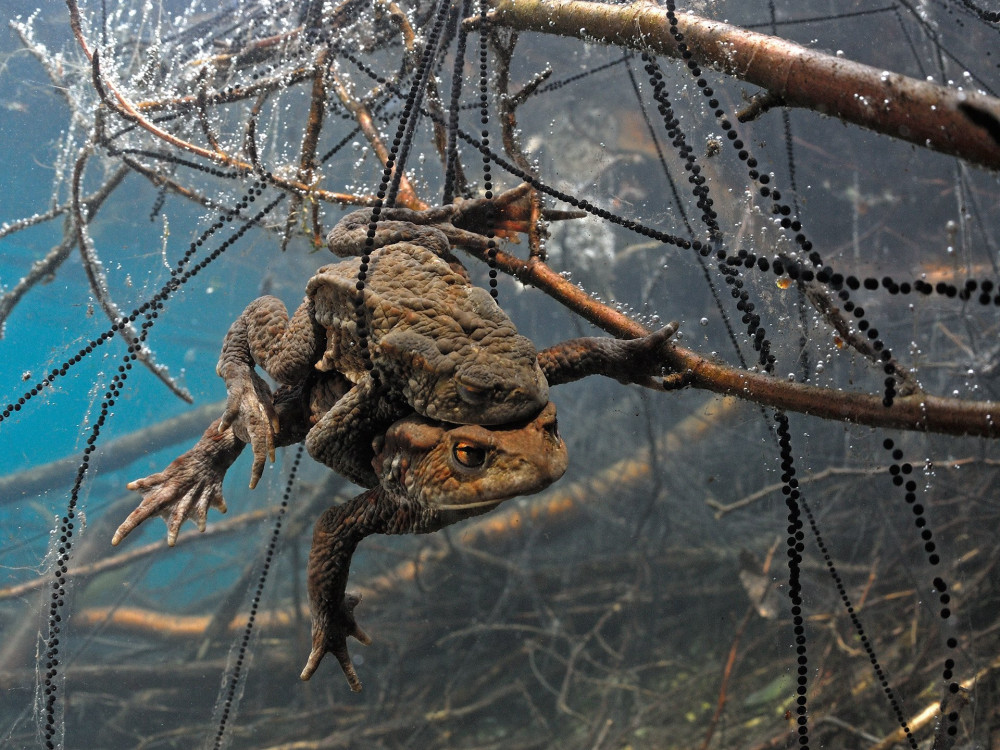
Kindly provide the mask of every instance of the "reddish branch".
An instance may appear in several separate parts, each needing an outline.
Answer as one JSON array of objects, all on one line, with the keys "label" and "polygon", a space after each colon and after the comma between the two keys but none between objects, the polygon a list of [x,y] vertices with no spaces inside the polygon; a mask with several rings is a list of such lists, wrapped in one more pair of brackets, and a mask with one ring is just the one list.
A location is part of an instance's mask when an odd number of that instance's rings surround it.
[{"label": "reddish branch", "polygon": [[[989,134],[1000,130],[1000,100],[972,91],[961,91],[846,60],[778,38],[685,13],[677,14],[678,28],[697,62],[761,87],[788,106],[806,108],[994,170],[1000,169],[1000,141]],[[561,35],[679,57],[663,7],[646,2],[618,5],[567,0],[496,0],[492,22],[519,30]]]},{"label": "reddish branch", "polygon": [[[343,80],[335,71],[331,71],[330,77],[333,82],[333,88],[340,100],[351,113],[372,147],[375,154],[383,165],[389,160],[389,151],[384,144],[373,117],[367,105],[355,98]],[[400,186],[395,205],[416,210],[426,209],[428,205],[419,197],[404,173],[400,181]]]},{"label": "reddish branch", "polygon": [[[297,180],[305,185],[313,185],[316,181],[315,176],[316,166],[316,151],[323,123],[327,97],[327,93],[325,80],[329,58],[329,50],[323,47],[317,55],[314,69],[310,108],[300,152],[300,159]],[[296,219],[303,207],[303,194],[294,193],[286,220],[285,230],[280,249],[285,250],[290,239]],[[310,213],[313,229],[312,244],[316,249],[322,245],[322,232],[318,211],[318,203],[310,199]]]}]

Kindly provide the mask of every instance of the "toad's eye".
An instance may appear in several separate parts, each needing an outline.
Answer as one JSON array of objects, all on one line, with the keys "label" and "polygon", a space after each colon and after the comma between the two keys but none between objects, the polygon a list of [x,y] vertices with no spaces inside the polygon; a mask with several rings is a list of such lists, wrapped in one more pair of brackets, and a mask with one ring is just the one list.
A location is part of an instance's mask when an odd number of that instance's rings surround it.
[{"label": "toad's eye", "polygon": [[469,384],[456,381],[456,389],[460,399],[464,402],[470,405],[479,405],[485,403],[490,394],[486,389]]},{"label": "toad's eye", "polygon": [[480,467],[485,463],[486,457],[486,451],[484,448],[468,442],[458,442],[453,449],[453,454],[458,463],[468,468],[476,468]]}]

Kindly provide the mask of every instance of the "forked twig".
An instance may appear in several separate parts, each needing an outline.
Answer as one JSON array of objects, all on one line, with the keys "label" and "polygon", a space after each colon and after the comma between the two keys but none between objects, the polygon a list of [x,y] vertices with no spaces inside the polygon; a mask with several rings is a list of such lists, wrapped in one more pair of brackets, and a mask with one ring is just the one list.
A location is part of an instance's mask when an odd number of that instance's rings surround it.
[{"label": "forked twig", "polygon": [[[318,53],[315,60],[309,112],[302,140],[297,178],[298,182],[308,185],[313,185],[315,180],[316,158],[316,151],[322,127],[327,98],[326,93],[326,78],[329,60],[329,49],[324,47]],[[285,250],[290,239],[298,215],[301,211],[305,195],[293,192],[281,242],[281,250]],[[313,232],[312,243],[314,248],[322,247],[323,233],[319,223],[318,211],[313,211]],[[312,206],[316,208],[316,203],[312,200]]]},{"label": "forked twig", "polygon": [[88,145],[82,149],[74,166],[71,187],[74,227],[76,235],[76,244],[80,251],[83,265],[92,291],[111,323],[119,325],[119,332],[130,346],[134,348],[134,354],[143,364],[177,396],[188,403],[193,403],[193,398],[188,390],[182,386],[171,376],[167,367],[156,362],[151,350],[142,343],[132,323],[127,320],[111,297],[103,270],[103,265],[98,257],[88,230],[88,224],[80,194],[83,171],[92,148]]}]

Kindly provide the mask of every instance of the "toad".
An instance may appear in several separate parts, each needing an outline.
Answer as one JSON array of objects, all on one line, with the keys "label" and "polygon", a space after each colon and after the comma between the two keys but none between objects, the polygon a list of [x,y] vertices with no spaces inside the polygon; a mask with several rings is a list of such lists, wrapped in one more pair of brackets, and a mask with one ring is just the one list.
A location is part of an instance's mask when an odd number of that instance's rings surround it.
[{"label": "toad", "polygon": [[[555,431],[555,408],[548,401],[548,387],[594,374],[648,385],[663,367],[675,323],[641,339],[580,338],[537,352],[486,292],[470,284],[462,266],[450,255],[450,244],[483,238],[472,233],[487,203],[473,201],[423,212],[388,208],[374,228],[374,246],[359,290],[360,258],[322,267],[308,284],[306,298],[291,317],[279,299],[264,296],[250,304],[227,333],[217,371],[227,381],[227,407],[194,447],[161,472],[128,484],[144,498],[117,530],[111,543],[117,544],[144,520],[158,514],[167,519],[168,545],[174,543],[183,520],[191,517],[203,531],[211,506],[225,513],[222,478],[248,443],[254,452],[250,488],[254,488],[275,448],[304,440],[312,456],[368,490],[346,506],[327,511],[318,523],[308,568],[313,620],[313,648],[301,678],[308,679],[326,653],[335,653],[353,689],[361,689],[345,647],[348,634],[368,642],[352,616],[358,599],[344,596],[349,564],[358,542],[370,533],[426,533],[492,508],[503,499],[540,490],[565,472],[565,448]],[[330,249],[342,254],[361,252],[372,213],[356,212],[346,217],[329,236]],[[275,394],[254,368],[257,364],[280,384]]]},{"label": "toad", "polygon": [[[349,503],[326,510],[315,526],[307,576],[312,622],[312,650],[300,678],[308,681],[327,652],[334,654],[354,692],[362,689],[345,642],[349,635],[367,646],[371,640],[358,626],[353,612],[361,598],[345,594],[351,559],[359,541],[371,534],[427,533],[490,510],[505,499],[540,491],[562,476],[567,466],[566,446],[556,432],[555,405],[549,402],[534,419],[497,426],[446,424],[412,414],[395,421],[371,445],[371,471],[377,482]],[[129,483],[128,488],[143,493],[143,501],[116,530],[111,544],[116,545],[146,519],[156,514],[165,517],[171,547],[184,520],[191,517],[203,531],[209,508],[227,512],[221,489],[224,477],[247,443],[217,418],[194,446],[161,472]],[[555,385],[598,373],[624,380],[639,380],[659,366],[677,324],[671,324],[646,337],[629,341],[601,338],[579,338],[539,352],[538,363],[548,381]],[[341,373],[329,372],[311,376],[293,386],[282,385],[275,391],[273,402],[277,426],[273,445],[283,446],[302,441],[353,386]]]},{"label": "toad", "polygon": [[[412,415],[399,420],[374,440],[372,466],[379,483],[347,503],[327,509],[316,523],[308,565],[307,580],[312,623],[312,649],[300,679],[309,680],[326,653],[334,653],[354,692],[362,687],[347,651],[346,637],[351,636],[367,646],[372,641],[358,626],[353,612],[361,597],[345,594],[351,559],[360,540],[371,534],[429,533],[469,517],[485,513],[508,498],[539,492],[564,475],[568,460],[566,446],[558,434],[555,405],[549,402],[534,419],[495,427],[447,424]],[[117,544],[144,519],[158,512],[167,518],[169,544],[173,545],[182,521],[191,515],[203,531],[208,507],[227,510],[221,493],[223,476],[245,446],[230,427],[220,430],[216,419],[195,446],[160,473],[129,484],[129,488],[145,492],[144,501],[117,530],[112,543]],[[344,386],[335,379],[317,382],[307,396],[298,389],[282,387],[275,394],[275,407],[285,431],[277,433],[279,445],[302,440],[304,405],[308,401],[310,411],[322,411]]]},{"label": "toad", "polygon": [[312,622],[312,650],[300,677],[308,681],[327,652],[335,655],[353,692],[361,691],[361,684],[348,652],[346,640],[349,635],[367,646],[372,641],[357,624],[353,612],[361,597],[345,594],[351,558],[360,540],[371,534],[431,533],[458,521],[487,512],[508,498],[539,492],[564,475],[567,465],[567,449],[557,431],[555,406],[549,402],[539,415],[528,421],[500,426],[450,425],[415,416],[396,421],[376,443],[373,467],[380,480],[379,486],[324,512],[315,525],[307,576]]},{"label": "toad", "polygon": [[[279,428],[269,387],[255,370],[257,364],[278,383],[294,386],[315,371],[341,373],[352,386],[311,429],[305,444],[311,456],[363,487],[377,484],[371,465],[370,442],[392,422],[412,412],[449,423],[493,425],[518,421],[537,415],[548,401],[548,387],[531,340],[521,335],[487,291],[471,284],[462,266],[451,256],[449,239],[441,225],[453,234],[464,231],[444,220],[459,210],[449,207],[420,212],[385,209],[376,227],[366,272],[359,278],[362,259],[355,257],[320,268],[307,285],[305,299],[290,318],[282,301],[269,295],[253,301],[229,329],[216,371],[226,382],[228,398],[220,429],[232,426],[240,438],[253,446],[252,488],[258,481],[268,455],[273,461],[275,435]],[[329,235],[328,244],[335,253],[362,253],[371,211],[347,215]],[[394,218],[398,215],[438,224],[419,224]]]},{"label": "toad", "polygon": [[[228,510],[221,491],[225,475],[249,441],[224,424],[221,418],[212,422],[194,446],[175,460],[163,471],[129,483],[126,488],[142,493],[143,499],[114,533],[111,544],[116,545],[144,521],[158,514],[166,520],[168,545],[174,545],[181,526],[186,519],[193,519],[201,531],[205,529],[209,507],[224,513]],[[538,353],[538,364],[547,382],[553,385],[568,383],[588,375],[600,374],[626,382],[644,382],[661,364],[678,325],[672,323],[645,337],[631,340],[589,337],[568,340]],[[295,385],[282,385],[275,391],[272,402],[277,430],[273,433],[272,448],[290,445],[306,440],[353,386],[340,372],[312,373]],[[359,467],[353,468],[346,475],[362,475],[367,483],[360,486],[370,488],[380,487],[373,444],[382,433],[377,433],[367,448],[355,446],[350,453],[354,460],[368,460],[369,471],[366,475]]]},{"label": "toad", "polygon": [[[514,422],[534,416],[548,403],[549,379],[532,342],[518,333],[513,323],[486,291],[470,283],[464,268],[451,253],[451,245],[484,241],[475,231],[492,210],[502,227],[513,227],[524,188],[516,188],[492,200],[472,200],[422,211],[384,208],[373,225],[371,208],[346,215],[328,236],[329,249],[340,256],[365,253],[367,234],[374,239],[362,279],[362,258],[354,257],[320,268],[307,285],[305,299],[290,317],[282,300],[267,295],[252,302],[227,332],[217,370],[227,385],[227,406],[218,428],[232,427],[241,440],[250,444],[254,455],[250,487],[257,485],[268,457],[273,458],[279,423],[268,384],[254,369],[258,365],[278,383],[294,387],[316,372],[340,373],[351,387],[315,424],[305,437],[309,455],[365,488],[379,483],[371,467],[371,441],[396,420],[412,413],[448,423],[492,425]],[[596,373],[641,382],[659,368],[666,335],[627,344],[599,338],[580,339],[550,348],[544,358],[559,365],[562,381]]]}]

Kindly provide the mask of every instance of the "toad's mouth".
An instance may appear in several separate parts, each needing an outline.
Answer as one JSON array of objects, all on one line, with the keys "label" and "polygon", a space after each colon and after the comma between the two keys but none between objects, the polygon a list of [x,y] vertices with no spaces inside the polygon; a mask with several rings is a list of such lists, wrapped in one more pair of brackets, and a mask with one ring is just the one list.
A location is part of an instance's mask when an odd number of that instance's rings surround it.
[{"label": "toad's mouth", "polygon": [[466,510],[484,508],[492,508],[518,495],[516,493],[498,498],[487,500],[457,504],[431,502],[432,507],[444,510]]}]

